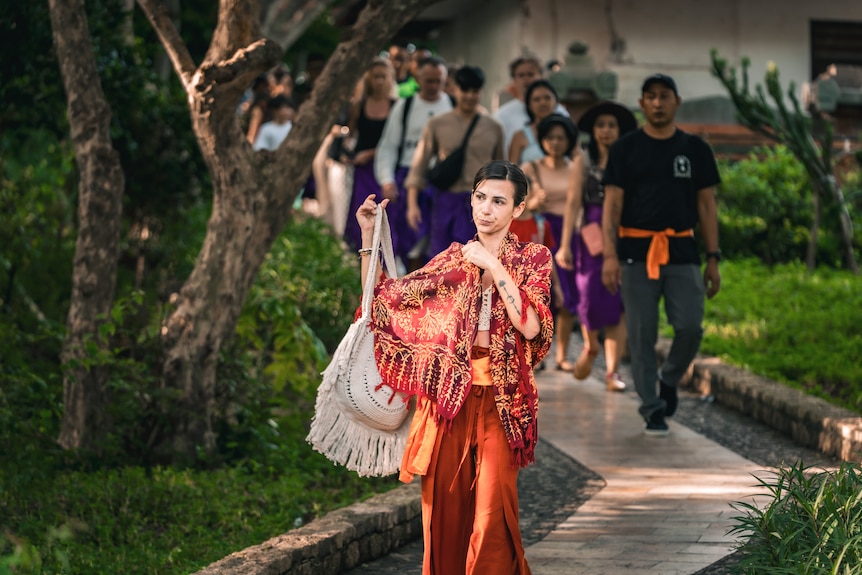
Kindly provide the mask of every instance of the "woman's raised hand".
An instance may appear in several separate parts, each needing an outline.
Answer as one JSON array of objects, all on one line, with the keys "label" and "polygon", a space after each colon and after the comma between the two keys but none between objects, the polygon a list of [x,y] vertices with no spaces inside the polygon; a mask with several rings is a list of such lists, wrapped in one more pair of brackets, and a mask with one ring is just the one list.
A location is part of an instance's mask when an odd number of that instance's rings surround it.
[{"label": "woman's raised hand", "polygon": [[376,213],[377,209],[385,209],[390,200],[385,199],[377,205],[375,194],[370,194],[356,212],[356,218],[363,236],[367,233],[370,238],[373,233]]},{"label": "woman's raised hand", "polygon": [[466,244],[462,247],[462,255],[465,260],[477,266],[483,270],[488,270],[500,261],[493,255],[478,241],[473,241]]}]

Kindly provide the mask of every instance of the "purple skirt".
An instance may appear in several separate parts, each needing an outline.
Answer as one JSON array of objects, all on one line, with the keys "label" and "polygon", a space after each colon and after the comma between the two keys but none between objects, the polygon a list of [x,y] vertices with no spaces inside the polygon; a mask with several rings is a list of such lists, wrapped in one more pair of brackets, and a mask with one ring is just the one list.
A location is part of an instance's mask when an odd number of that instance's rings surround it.
[{"label": "purple skirt", "polygon": [[[564,300],[563,305],[570,313],[574,315],[578,313],[579,298],[579,292],[574,270],[567,270],[555,265],[556,272],[560,283],[560,288],[563,294]],[[561,244],[561,237],[563,221],[563,216],[552,214],[543,214],[550,228],[556,244],[551,254],[555,254],[558,248]],[[580,243],[580,236],[573,233],[571,245],[572,253],[576,253],[575,250],[578,243]]]},{"label": "purple skirt", "polygon": [[[595,331],[607,326],[613,326],[619,323],[624,309],[620,293],[612,294],[606,289],[602,281],[602,271],[603,259],[602,255],[592,256],[580,236],[576,235],[576,243],[574,253],[576,282],[580,297],[577,311],[581,324],[591,331]],[[601,225],[603,207],[600,205],[587,204],[584,210],[584,225],[595,222]]]},{"label": "purple skirt", "polygon": [[393,211],[387,213],[394,213],[394,219],[389,221],[393,229],[393,235],[397,237],[397,242],[394,246],[396,255],[406,262],[410,252],[416,245],[418,241],[428,235],[433,201],[433,191],[426,189],[420,191],[418,200],[422,221],[418,230],[412,230],[407,221],[407,192],[403,185],[410,168],[400,167],[395,171],[395,182],[399,195],[397,201],[391,203]]},{"label": "purple skirt", "polygon": [[302,195],[302,199],[316,199],[316,190],[317,192],[316,180],[312,174],[307,180],[303,188]]},{"label": "purple skirt", "polygon": [[430,189],[433,193],[433,204],[431,209],[428,254],[429,259],[444,251],[454,242],[465,244],[474,238],[477,232],[472,216],[469,192],[449,191],[440,190],[429,184]]},{"label": "purple skirt", "polygon": [[[370,194],[374,194],[377,202],[383,201],[383,196],[381,188],[377,182],[374,173],[374,164],[372,160],[364,165],[354,167],[354,182],[350,206],[347,216],[344,235],[345,239],[353,249],[359,249],[361,245],[361,230],[356,219],[356,212]],[[398,246],[397,232],[399,228],[395,224],[397,216],[395,206],[391,202],[386,211],[389,218],[392,238],[394,247]]]}]

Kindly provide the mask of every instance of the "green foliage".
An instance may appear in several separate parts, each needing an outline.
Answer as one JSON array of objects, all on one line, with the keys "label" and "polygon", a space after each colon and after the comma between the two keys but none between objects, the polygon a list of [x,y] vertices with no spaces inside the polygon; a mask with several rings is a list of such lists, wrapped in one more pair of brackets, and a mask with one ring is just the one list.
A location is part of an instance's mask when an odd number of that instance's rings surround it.
[{"label": "green foliage", "polygon": [[[92,355],[89,364],[111,366],[108,387],[115,424],[102,457],[95,461],[74,460],[53,445],[52,436],[22,436],[16,428],[7,432],[11,448],[0,472],[0,574],[14,566],[16,573],[111,575],[136,568],[139,573],[178,574],[192,572],[234,551],[261,542],[336,508],[397,485],[393,478],[368,480],[333,465],[305,442],[320,370],[352,319],[359,297],[358,264],[319,220],[300,218],[288,224],[267,258],[249,295],[235,340],[223,350],[218,384],[220,452],[207,470],[128,464],[147,460],[147,441],[168,431],[149,407],[161,400],[150,366],[157,365],[159,308],[141,291],[120,297],[98,335],[112,342],[107,352]],[[16,404],[8,413],[10,419],[21,414]],[[46,391],[32,391],[34,401]],[[32,410],[25,417],[40,421]],[[49,386],[57,393],[59,380]]]},{"label": "green foliage", "polygon": [[1,2],[0,7],[0,53],[4,54],[0,61],[0,101],[3,105],[0,109],[0,133],[45,128],[58,136],[65,132],[65,102],[62,83],[53,48],[53,42],[47,2]]},{"label": "green foliage", "polygon": [[862,471],[858,464],[844,463],[836,471],[823,471],[814,473],[800,462],[792,466],[779,468],[772,480],[758,478],[758,482],[768,494],[768,502],[765,506],[739,502],[733,506],[744,514],[735,518],[735,525],[732,532],[745,536],[746,542],[742,548],[743,558],[739,566],[745,575],[811,575],[828,574],[857,575],[862,574]]},{"label": "green foliage", "polygon": [[812,221],[811,192],[806,172],[797,159],[783,146],[758,148],[745,159],[737,162],[722,162],[720,166],[722,183],[717,196],[722,251],[732,258],[756,257],[768,264],[804,260]]},{"label": "green foliage", "polygon": [[13,313],[16,320],[29,327],[40,321],[63,320],[63,309],[68,296],[70,273],[69,263],[74,246],[74,174],[71,150],[52,134],[43,130],[35,130],[22,137],[7,133],[0,136],[0,248],[0,304],[7,313]]},{"label": "green foliage", "polygon": [[351,321],[359,300],[358,266],[356,260],[347,256],[342,244],[320,220],[300,216],[288,223],[262,265],[238,323],[236,339],[224,354],[220,370],[219,401],[226,416],[220,438],[227,456],[255,460],[257,464],[278,456],[279,435],[288,432],[304,434],[311,415],[320,374]]},{"label": "green foliage", "polygon": [[363,480],[332,465],[306,447],[297,449],[290,465],[272,471],[229,468],[208,471],[129,467],[88,472],[64,470],[26,485],[0,483],[0,574],[11,562],[17,574],[45,574],[114,575],[118,573],[183,574],[192,572],[237,550],[257,544],[337,508],[396,485],[394,479]]},{"label": "green foliage", "polygon": [[[57,365],[68,298],[74,238],[73,218],[74,214],[73,170],[70,150],[49,131],[37,130],[24,137],[11,133],[0,135],[0,445],[10,445],[12,431],[39,443],[38,438],[56,431],[62,400]],[[33,452],[33,442],[27,440],[18,452]]]},{"label": "green foliage", "polygon": [[[741,79],[737,75],[737,71],[713,49],[711,53],[712,73],[724,86],[734,104],[740,122],[754,131],[763,134],[788,148],[804,167],[815,193],[824,206],[823,215],[824,227],[834,227],[841,231],[840,239],[843,246],[843,259],[850,270],[858,272],[852,229],[852,216],[842,191],[835,181],[832,155],[833,127],[831,120],[826,119],[820,141],[816,142],[812,130],[812,121],[810,116],[804,112],[797,97],[794,82],[790,83],[786,93],[791,105],[786,105],[784,92],[779,79],[779,71],[774,63],[770,63],[764,77],[765,88],[758,83],[752,92],[749,83],[748,71],[751,61],[746,57],[741,60]],[[806,262],[812,270],[815,266],[815,261]],[[767,103],[767,93],[773,105]]]},{"label": "green foliage", "polygon": [[802,264],[796,263],[765,268],[754,260],[725,262],[721,264],[722,282],[720,294],[707,302],[701,353],[720,357],[727,362],[811,393],[862,413],[862,365],[852,359],[862,357],[862,333],[859,329],[859,311],[862,307],[862,279],[847,271],[820,268],[814,273],[808,272]]}]

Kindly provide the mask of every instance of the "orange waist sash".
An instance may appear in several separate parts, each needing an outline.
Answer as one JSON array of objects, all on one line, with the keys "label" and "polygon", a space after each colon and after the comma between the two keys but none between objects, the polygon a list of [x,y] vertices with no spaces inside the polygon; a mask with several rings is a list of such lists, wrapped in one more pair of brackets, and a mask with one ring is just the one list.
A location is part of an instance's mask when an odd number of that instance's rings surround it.
[{"label": "orange waist sash", "polygon": [[658,279],[660,276],[660,266],[665,265],[669,262],[669,245],[668,238],[689,237],[693,237],[695,232],[691,229],[678,232],[670,228],[662,231],[646,230],[621,226],[619,230],[620,237],[639,238],[651,238],[646,260],[647,273],[649,279]]},{"label": "orange waist sash", "polygon": [[490,359],[489,348],[485,347],[473,346],[471,353],[472,386],[492,386],[490,374]]},{"label": "orange waist sash", "polygon": [[[439,431],[439,424],[435,416],[434,403],[423,397],[419,397],[408,435],[407,445],[403,454],[399,480],[404,483],[411,483],[414,474],[426,475],[434,448],[440,436]],[[491,386],[489,348],[474,346],[471,352],[472,378],[472,386]]]}]

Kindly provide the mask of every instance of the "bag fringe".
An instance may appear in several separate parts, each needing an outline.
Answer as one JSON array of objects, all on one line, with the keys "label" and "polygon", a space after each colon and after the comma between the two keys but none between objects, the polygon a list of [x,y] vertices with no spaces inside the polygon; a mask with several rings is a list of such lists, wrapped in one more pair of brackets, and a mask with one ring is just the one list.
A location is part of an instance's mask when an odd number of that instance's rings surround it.
[{"label": "bag fringe", "polygon": [[336,393],[338,377],[346,371],[346,363],[350,361],[353,349],[361,330],[368,329],[367,322],[358,321],[350,326],[347,333],[332,356],[332,360],[322,374],[323,378],[318,390],[315,405],[315,413],[306,439],[314,449],[336,464],[341,465],[363,477],[392,475],[399,471],[402,457],[406,446],[411,418],[407,417],[396,431],[384,431],[372,428],[358,420],[345,410]]},{"label": "bag fringe", "polygon": [[409,416],[398,430],[388,432],[371,428],[358,421],[342,409],[334,394],[328,390],[319,392],[317,401],[324,405],[317,405],[307,440],[313,448],[335,464],[341,465],[363,477],[392,475],[399,471],[402,457],[406,446],[410,423]]}]

